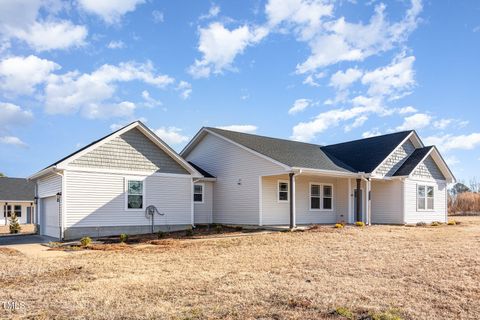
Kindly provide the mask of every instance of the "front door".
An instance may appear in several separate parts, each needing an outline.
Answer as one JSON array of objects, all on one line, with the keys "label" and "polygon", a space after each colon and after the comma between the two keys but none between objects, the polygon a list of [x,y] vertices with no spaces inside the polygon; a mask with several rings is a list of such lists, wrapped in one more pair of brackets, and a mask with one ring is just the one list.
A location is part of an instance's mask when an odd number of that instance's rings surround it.
[{"label": "front door", "polygon": [[32,222],[32,207],[28,207],[26,208],[27,212],[26,218],[27,220],[27,224],[31,224]]},{"label": "front door", "polygon": [[[358,221],[357,215],[357,189],[354,189],[354,197],[353,202],[354,200],[354,207],[353,205],[354,211],[353,215],[354,217],[354,221]],[[364,190],[360,189],[360,220],[363,221],[363,208],[364,210],[363,203],[363,191]]]}]

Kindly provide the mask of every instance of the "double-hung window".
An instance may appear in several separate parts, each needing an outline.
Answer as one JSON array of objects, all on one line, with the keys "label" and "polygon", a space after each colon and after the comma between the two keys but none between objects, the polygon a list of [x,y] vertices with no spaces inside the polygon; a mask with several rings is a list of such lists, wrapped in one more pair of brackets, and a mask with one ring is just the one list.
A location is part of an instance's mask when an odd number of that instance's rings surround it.
[{"label": "double-hung window", "polygon": [[202,184],[194,184],[194,193],[193,195],[195,204],[196,203],[203,203],[204,201],[204,185]]},{"label": "double-hung window", "polygon": [[132,179],[127,179],[126,182],[127,186],[126,195],[127,193],[126,206],[128,210],[140,210],[144,209],[144,202],[145,198],[144,191],[144,181],[140,180]]},{"label": "double-hung window", "polygon": [[310,183],[310,210],[333,210],[333,186],[331,185],[320,184],[314,183]]},{"label": "double-hung window", "polygon": [[15,205],[14,208],[14,212],[17,217],[21,217],[21,211],[22,213],[21,206],[22,205]]},{"label": "double-hung window", "polygon": [[420,210],[434,210],[434,188],[433,186],[425,185],[417,185],[417,209]]},{"label": "double-hung window", "polygon": [[278,201],[281,202],[288,202],[289,200],[289,183],[286,181],[278,181]]}]

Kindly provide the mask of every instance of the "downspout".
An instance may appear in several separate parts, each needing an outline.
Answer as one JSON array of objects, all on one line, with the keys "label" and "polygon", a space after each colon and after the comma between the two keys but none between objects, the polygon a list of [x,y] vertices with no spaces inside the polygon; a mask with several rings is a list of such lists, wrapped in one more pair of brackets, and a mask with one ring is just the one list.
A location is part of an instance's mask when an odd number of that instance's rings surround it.
[{"label": "downspout", "polygon": [[64,229],[63,224],[64,212],[64,199],[65,195],[63,193],[65,186],[66,188],[63,174],[57,171],[54,171],[54,175],[55,174],[59,175],[62,179],[62,191],[56,194],[59,199],[59,215],[60,239],[61,241],[64,240]]},{"label": "downspout", "polygon": [[296,227],[295,214],[295,173],[291,172],[290,174],[289,172],[289,183],[290,189],[289,187],[290,207],[290,229],[294,229]]}]

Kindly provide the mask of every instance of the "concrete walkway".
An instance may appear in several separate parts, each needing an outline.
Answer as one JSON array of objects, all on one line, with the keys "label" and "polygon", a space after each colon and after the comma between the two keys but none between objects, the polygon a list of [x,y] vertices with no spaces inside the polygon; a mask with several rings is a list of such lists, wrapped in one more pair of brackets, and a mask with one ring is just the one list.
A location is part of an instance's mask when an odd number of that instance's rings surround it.
[{"label": "concrete walkway", "polygon": [[56,239],[51,237],[36,235],[11,235],[7,236],[0,236],[0,247],[4,247],[13,249],[17,250],[22,253],[26,256],[31,257],[51,257],[68,255],[68,253],[63,251],[48,251],[49,248],[43,245],[41,245],[52,241],[56,241]]}]

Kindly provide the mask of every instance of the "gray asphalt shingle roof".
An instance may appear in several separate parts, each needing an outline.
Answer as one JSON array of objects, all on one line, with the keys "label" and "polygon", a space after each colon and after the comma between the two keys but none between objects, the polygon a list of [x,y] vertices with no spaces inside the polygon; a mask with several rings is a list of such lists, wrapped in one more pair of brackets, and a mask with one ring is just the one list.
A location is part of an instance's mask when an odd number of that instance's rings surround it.
[{"label": "gray asphalt shingle roof", "polygon": [[435,148],[432,146],[427,146],[429,147],[420,148],[415,150],[400,167],[393,175],[396,176],[408,176],[422,160],[432,148]]},{"label": "gray asphalt shingle roof", "polygon": [[207,127],[207,129],[224,137],[291,167],[295,167],[328,170],[344,172],[363,172],[370,173],[413,131],[406,131],[352,141],[325,146],[288,140],[230,131],[216,128]]},{"label": "gray asphalt shingle roof", "polygon": [[190,161],[187,162],[193,167],[201,174],[206,178],[216,178],[213,175],[208,172],[204,170],[203,169],[192,162]]},{"label": "gray asphalt shingle roof", "polygon": [[21,178],[0,177],[0,200],[5,201],[14,201],[12,200],[21,201],[33,201],[35,192],[35,184],[27,179]]},{"label": "gray asphalt shingle roof", "polygon": [[354,169],[343,163],[336,158],[327,156],[322,150],[320,145],[268,137],[231,131],[215,128],[208,127],[207,129],[224,137],[286,165],[293,167],[309,168],[345,172],[354,172]]}]

